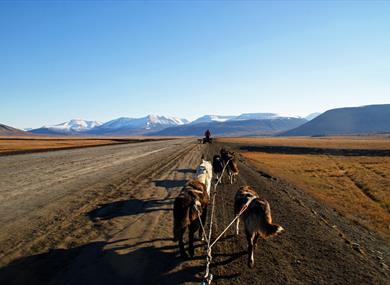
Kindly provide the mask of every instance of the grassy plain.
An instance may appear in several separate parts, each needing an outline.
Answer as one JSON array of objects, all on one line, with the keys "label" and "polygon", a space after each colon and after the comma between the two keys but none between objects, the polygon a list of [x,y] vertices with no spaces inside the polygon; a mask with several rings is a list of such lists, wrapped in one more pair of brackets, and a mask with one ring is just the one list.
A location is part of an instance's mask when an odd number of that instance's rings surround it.
[{"label": "grassy plain", "polygon": [[136,142],[141,142],[147,140],[153,140],[139,137],[125,138],[97,138],[53,137],[32,137],[14,138],[0,137],[0,154],[19,153],[35,151],[48,150],[63,149],[83,147],[93,146],[114,144]]},{"label": "grassy plain", "polygon": [[[243,151],[242,154],[247,158],[252,161],[255,166],[273,176],[278,177],[294,185],[298,188],[308,193],[318,201],[331,207],[348,218],[370,229],[390,237],[390,155],[378,156],[369,154],[364,156],[356,155],[351,156],[324,154],[290,154],[284,149],[282,154],[275,151],[271,153],[263,152],[259,151]],[[385,150],[390,150],[390,138],[370,137],[365,138],[353,137],[337,137],[335,138],[245,138],[222,139],[226,142],[233,142],[239,145],[252,146],[276,146],[355,149],[376,150],[380,149]]]},{"label": "grassy plain", "polygon": [[317,147],[330,148],[361,149],[390,149],[390,136],[381,136],[348,136],[326,137],[280,137],[246,138],[222,138],[218,141],[225,142],[231,142],[240,144],[268,146],[280,146],[303,147]]}]

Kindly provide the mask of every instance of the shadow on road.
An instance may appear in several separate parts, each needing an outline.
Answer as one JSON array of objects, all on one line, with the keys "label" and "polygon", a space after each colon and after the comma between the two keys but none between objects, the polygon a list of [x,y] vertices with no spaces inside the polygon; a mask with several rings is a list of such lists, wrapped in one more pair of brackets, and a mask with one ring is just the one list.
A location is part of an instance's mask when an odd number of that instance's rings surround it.
[{"label": "shadow on road", "polygon": [[[120,246],[109,249],[104,248],[108,245],[112,246],[113,243],[99,242],[93,242],[82,246],[68,249],[58,249],[52,250],[46,253],[25,257],[15,261],[7,266],[0,269],[0,284],[91,284],[95,285],[106,284],[179,284],[186,282],[201,282],[197,275],[204,268],[200,266],[194,266],[184,267],[177,271],[172,272],[182,261],[175,252],[169,251],[172,247],[168,246],[157,247],[150,245],[130,251],[134,246]],[[124,254],[119,254],[117,250],[128,250],[131,252]]]},{"label": "shadow on road", "polygon": [[153,181],[157,187],[163,187],[167,189],[177,188],[181,188],[185,186],[188,181],[189,180],[171,180],[167,179],[169,180],[157,180]]},{"label": "shadow on road", "polygon": [[[131,239],[124,239],[111,242],[99,241],[68,249],[55,249],[48,252],[31,256],[23,257],[0,269],[0,284],[84,284],[88,285],[113,284],[181,284],[186,282],[195,283],[200,283],[205,270],[204,263],[205,257],[202,243],[196,242],[197,254],[193,259],[185,261],[178,256],[177,244],[166,238],[158,238],[152,240],[133,243]],[[214,257],[218,260],[211,265],[212,272],[219,266],[223,266],[241,257],[246,252],[222,254],[215,253]],[[230,272],[229,274],[217,275],[213,277],[218,280],[236,278],[239,274]]]},{"label": "shadow on road", "polygon": [[195,174],[196,172],[196,170],[194,169],[187,168],[183,169],[178,169],[176,170],[177,172],[186,174],[189,173]]},{"label": "shadow on road", "polygon": [[[195,265],[182,260],[178,255],[176,243],[168,245],[157,247],[152,244],[166,242],[171,239],[157,239],[131,244],[129,240],[124,239],[111,242],[99,241],[68,249],[55,249],[45,253],[21,258],[0,269],[0,284],[84,284],[88,285],[113,284],[181,284],[185,282],[200,283],[205,269],[204,265]],[[213,263],[211,269],[231,262],[242,256],[246,252],[239,252],[230,254],[217,254],[213,255],[220,260],[223,256],[226,259]],[[199,255],[202,245],[197,243],[197,255],[193,260],[205,260],[205,255]],[[215,279],[230,279],[235,277],[239,274],[229,274],[225,275],[215,275]],[[122,250],[128,252],[123,254]]]},{"label": "shadow on road", "polygon": [[[86,214],[92,220],[98,220],[96,219],[104,220],[111,219],[116,217],[132,215],[157,211],[169,211],[173,210],[169,206],[173,201],[170,199],[154,199],[148,200],[130,199],[128,200],[122,200],[109,203],[101,205],[97,208]],[[162,206],[168,206],[166,207],[162,208]]]}]

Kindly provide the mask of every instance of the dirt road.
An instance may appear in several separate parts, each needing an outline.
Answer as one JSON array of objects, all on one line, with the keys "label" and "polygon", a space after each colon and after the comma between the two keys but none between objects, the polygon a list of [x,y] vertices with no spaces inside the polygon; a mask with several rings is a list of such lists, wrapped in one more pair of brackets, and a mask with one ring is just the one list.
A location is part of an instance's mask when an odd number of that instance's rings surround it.
[{"label": "dirt road", "polygon": [[[179,258],[176,244],[172,242],[172,201],[181,188],[191,176],[203,153],[209,160],[221,145],[200,145],[190,140],[175,140],[62,151],[36,154],[18,155],[0,158],[0,259],[0,284],[188,284],[199,283],[204,272],[204,253],[202,244],[198,241],[195,259],[183,261]],[[318,204],[302,192],[276,178],[255,170],[249,162],[240,158],[240,175],[236,185],[222,185],[218,191],[214,234],[218,234],[233,217],[232,209],[233,197],[239,185],[251,185],[270,201],[274,220],[286,228],[286,233],[279,237],[260,243],[255,255],[255,269],[246,268],[246,241],[243,235],[236,237],[231,229],[215,248],[212,270],[215,284],[389,284],[388,259],[389,250],[388,243]]]}]

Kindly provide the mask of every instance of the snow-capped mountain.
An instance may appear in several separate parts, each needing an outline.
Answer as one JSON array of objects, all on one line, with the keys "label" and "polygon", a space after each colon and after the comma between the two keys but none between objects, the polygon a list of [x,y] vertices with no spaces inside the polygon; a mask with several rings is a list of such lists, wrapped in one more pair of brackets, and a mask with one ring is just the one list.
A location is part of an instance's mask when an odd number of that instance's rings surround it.
[{"label": "snow-capped mountain", "polygon": [[233,119],[237,116],[229,116],[211,115],[205,115],[191,122],[191,124],[203,123],[208,122],[222,122]]},{"label": "snow-capped mountain", "polygon": [[101,123],[103,122],[95,121],[90,121],[79,119],[72,119],[72,120],[55,125],[46,125],[40,128],[31,130],[29,131],[33,133],[46,134],[73,134],[82,133],[90,130],[103,124]]},{"label": "snow-capped mountain", "polygon": [[150,115],[140,118],[129,118],[123,117],[106,122],[100,127],[103,128],[117,129],[126,128],[138,128],[149,129],[154,128],[158,126],[171,126],[180,125],[188,123],[188,120],[174,117],[169,117],[154,115]]},{"label": "snow-capped mountain", "polygon": [[241,120],[227,120],[223,122],[216,122],[218,121],[190,124],[166,128],[160,131],[148,133],[148,135],[165,136],[196,136],[200,137],[204,135],[205,130],[209,129],[213,136],[258,136],[273,135],[299,126],[307,122],[307,120],[302,118],[282,117],[278,117],[274,119],[265,119],[261,120],[257,119]]},{"label": "snow-capped mountain", "polygon": [[210,122],[219,122],[234,121],[255,120],[269,120],[283,118],[301,118],[298,116],[293,116],[275,113],[244,113],[238,116],[230,116],[210,115],[206,115],[199,118],[191,122],[191,124],[194,124]]},{"label": "snow-capped mountain", "polygon": [[[96,121],[88,121],[76,119],[56,125],[47,125],[37,129],[29,130],[33,133],[51,135],[86,135],[109,136],[127,136],[156,134],[165,129],[170,128],[177,128],[178,132],[187,128],[222,128],[225,132],[227,128],[238,127],[248,128],[249,124],[256,125],[267,124],[281,130],[285,130],[289,127],[295,127],[307,120],[305,120],[297,116],[289,116],[273,113],[245,113],[238,116],[216,115],[205,115],[191,122],[185,119],[174,117],[155,115],[150,115],[139,118],[122,117],[103,123]],[[291,121],[291,123],[285,123],[285,121]],[[226,124],[221,126],[217,124]]]},{"label": "snow-capped mountain", "polygon": [[131,118],[123,117],[109,121],[89,131],[88,133],[95,134],[109,134],[113,135],[117,134],[124,135],[138,135],[146,133],[151,130],[160,130],[169,127],[177,126],[189,123],[189,121],[185,119],[174,117],[170,117],[155,115],[150,115],[140,118]]},{"label": "snow-capped mountain", "polygon": [[281,118],[301,118],[298,116],[294,116],[281,114],[275,113],[244,113],[232,119],[233,120],[269,120]]},{"label": "snow-capped mountain", "polygon": [[57,130],[70,131],[79,132],[89,130],[97,126],[102,125],[102,122],[96,121],[90,121],[79,119],[73,119],[69,121],[57,125],[49,126],[51,125],[43,126],[43,128],[53,129],[51,130]]}]

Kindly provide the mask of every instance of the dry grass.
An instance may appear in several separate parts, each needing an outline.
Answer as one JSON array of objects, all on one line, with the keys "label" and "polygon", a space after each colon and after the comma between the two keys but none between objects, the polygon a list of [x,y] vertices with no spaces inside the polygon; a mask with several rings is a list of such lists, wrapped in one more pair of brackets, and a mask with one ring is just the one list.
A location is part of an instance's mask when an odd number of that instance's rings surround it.
[{"label": "dry grass", "polygon": [[0,154],[9,153],[20,153],[32,151],[47,150],[59,149],[66,148],[72,148],[93,146],[113,144],[132,142],[143,141],[146,139],[138,137],[128,138],[74,138],[54,137],[46,138],[48,137],[20,138],[6,138],[2,137],[0,140]]},{"label": "dry grass", "polygon": [[242,154],[246,157],[252,160],[258,167],[263,169],[272,175],[277,176],[285,180],[310,194],[318,200],[330,206],[348,218],[356,221],[372,229],[390,236],[390,157],[342,157],[318,155],[296,155],[247,152]]},{"label": "dry grass", "polygon": [[356,149],[390,149],[390,137],[380,136],[358,136],[344,137],[341,136],[337,137],[319,137],[315,138],[307,137],[291,137],[287,138],[281,137],[248,138],[220,138],[219,141],[224,142],[230,142],[242,144],[269,146],[281,146],[314,147]]},{"label": "dry grass", "polygon": [[[261,170],[287,181],[308,193],[317,200],[333,208],[346,217],[390,238],[390,156],[348,156],[301,154],[290,154],[255,152],[243,152],[242,154],[249,159]],[[321,140],[316,138],[294,139],[273,138],[249,139],[225,139],[225,141],[255,145],[260,144],[290,146],[340,147],[382,149],[390,149],[389,140],[374,138],[367,140],[342,138]]]}]

